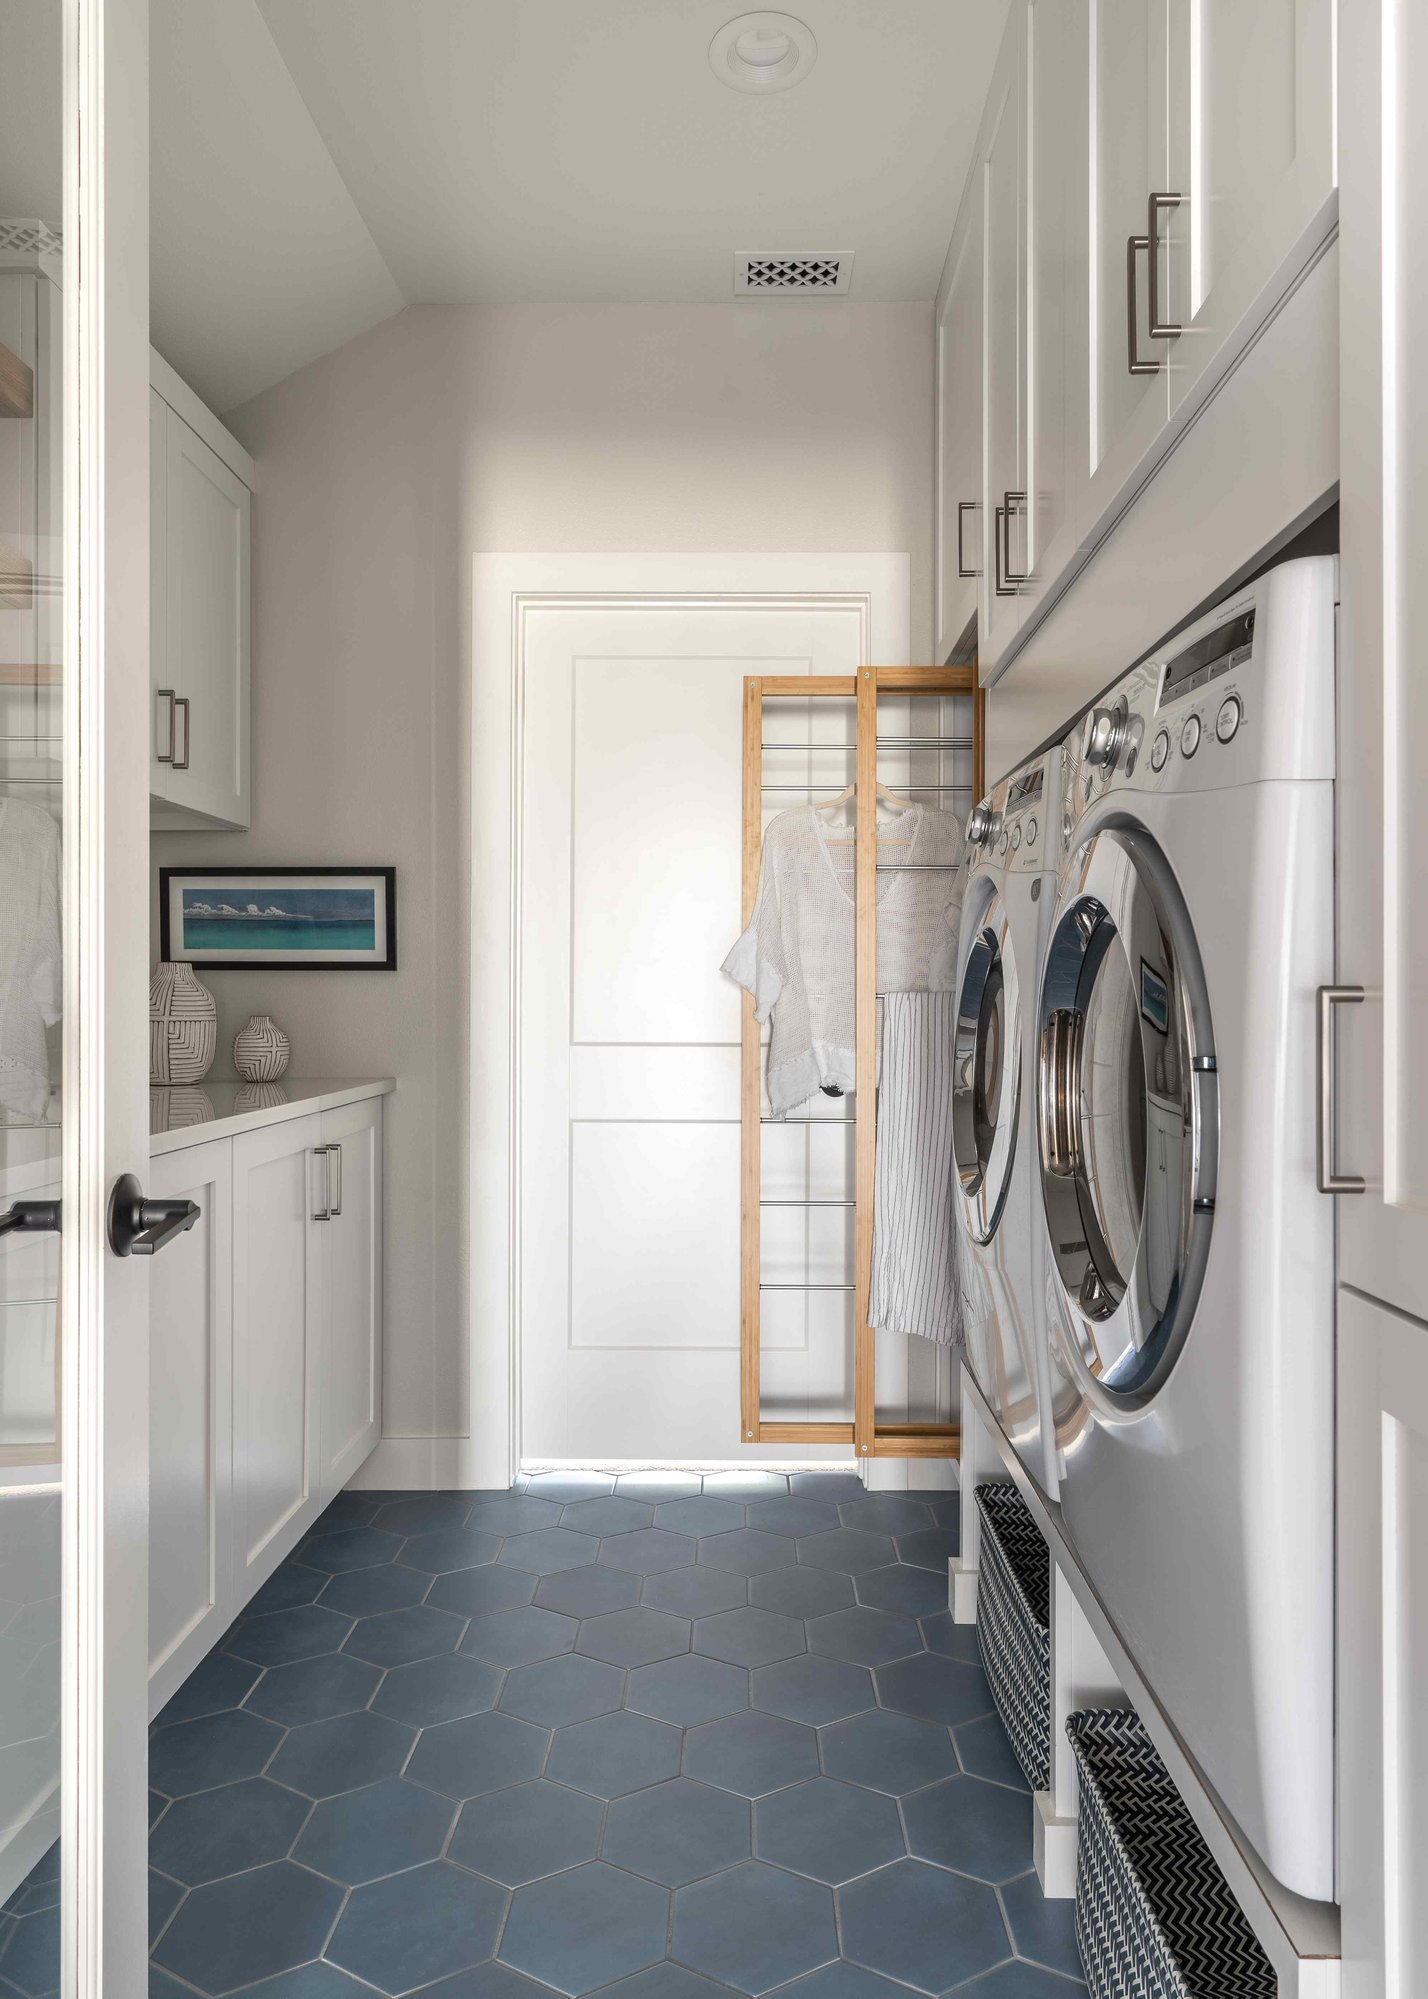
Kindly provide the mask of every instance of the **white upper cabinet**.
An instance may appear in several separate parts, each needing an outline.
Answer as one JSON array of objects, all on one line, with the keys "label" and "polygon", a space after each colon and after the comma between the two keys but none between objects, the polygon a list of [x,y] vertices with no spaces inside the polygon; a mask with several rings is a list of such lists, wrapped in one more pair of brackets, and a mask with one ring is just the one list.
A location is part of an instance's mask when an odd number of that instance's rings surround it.
[{"label": "white upper cabinet", "polygon": [[1168,377],[1164,365],[1165,338],[1153,333],[1152,304],[1165,324],[1165,207],[1154,199],[1170,193],[1167,114],[1168,34],[1166,0],[1095,0],[1089,11],[1089,111],[1082,185],[1088,190],[1087,293],[1087,476],[1082,528],[1093,532],[1164,429],[1169,415]]},{"label": "white upper cabinet", "polygon": [[979,653],[983,668],[994,666],[1016,632],[1020,611],[1017,583],[1025,577],[1028,551],[1026,453],[1023,423],[1025,352],[1023,97],[1025,44],[1023,10],[1013,10],[992,84],[982,180],[983,218],[983,392],[984,516],[987,528],[986,558],[983,565]]},{"label": "white upper cabinet", "polygon": [[936,507],[937,511],[936,656],[943,661],[957,648],[978,610],[978,585],[984,566],[985,545],[982,467],[982,210],[980,200],[965,204],[952,245],[939,296],[936,321],[937,425]]},{"label": "white upper cabinet", "polygon": [[1263,319],[1266,288],[1277,297],[1326,233],[1322,212],[1334,189],[1332,0],[1170,0],[1169,187],[1180,203],[1165,213],[1164,232],[1168,262],[1168,320],[1184,328],[1167,346],[1171,414],[1191,395],[1207,371]]},{"label": "white upper cabinet", "polygon": [[250,823],[250,460],[170,370],[165,370],[151,394],[151,821],[156,828],[219,827],[246,828]]}]

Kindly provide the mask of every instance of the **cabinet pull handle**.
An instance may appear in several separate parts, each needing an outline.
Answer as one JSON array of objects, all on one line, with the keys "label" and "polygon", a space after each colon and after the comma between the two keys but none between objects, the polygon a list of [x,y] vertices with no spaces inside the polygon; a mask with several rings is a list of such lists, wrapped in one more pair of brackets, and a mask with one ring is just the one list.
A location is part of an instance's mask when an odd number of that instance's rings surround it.
[{"label": "cabinet pull handle", "polygon": [[321,1208],[313,1212],[312,1219],[316,1222],[328,1222],[332,1219],[330,1146],[321,1145],[313,1148],[314,1155],[321,1160],[323,1177],[323,1199]]},{"label": "cabinet pull handle", "polygon": [[1136,254],[1138,250],[1150,250],[1150,238],[1133,234],[1127,238],[1127,352],[1129,373],[1134,376],[1156,374],[1159,370],[1159,362],[1139,359],[1137,348]]},{"label": "cabinet pull handle", "polygon": [[176,771],[189,769],[191,732],[190,702],[187,697],[176,697],[174,701],[175,714],[181,709],[183,716],[183,755],[181,760],[175,755],[170,759]]},{"label": "cabinet pull handle", "polygon": [[1334,1010],[1337,1005],[1361,1003],[1367,995],[1363,987],[1326,985],[1318,988],[1318,1041],[1317,1058],[1319,1091],[1316,1177],[1319,1191],[1330,1194],[1363,1194],[1367,1184],[1361,1176],[1336,1173],[1334,1169],[1334,1114],[1337,1092],[1335,1044],[1333,1029]]},{"label": "cabinet pull handle", "polygon": [[1004,494],[1003,529],[1006,544],[1003,563],[1004,577],[1009,584],[1018,585],[1027,581],[1027,573],[1013,570],[1011,559],[1011,523],[1014,516],[1019,517],[1026,506],[1027,494],[1023,491],[1009,490]]},{"label": "cabinet pull handle", "polygon": [[959,501],[957,508],[957,542],[958,574],[959,578],[978,578],[983,574],[981,566],[969,567],[965,566],[964,557],[963,526],[965,514],[970,511],[980,511],[981,502],[974,500]]},{"label": "cabinet pull handle", "polygon": [[155,760],[160,763],[173,764],[176,746],[176,691],[169,688],[157,689],[157,699],[168,703],[167,721],[168,725],[168,750],[156,750]]},{"label": "cabinet pull handle", "polygon": [[1172,338],[1184,331],[1181,324],[1161,321],[1159,290],[1159,220],[1161,211],[1178,207],[1182,198],[1177,192],[1152,192],[1148,199],[1146,247],[1148,251],[1149,283],[1149,335],[1154,338]]},{"label": "cabinet pull handle", "polygon": [[343,1162],[342,1147],[340,1142],[327,1145],[325,1150],[330,1160],[336,1159],[336,1194],[334,1198],[329,1192],[329,1203],[330,1219],[340,1218],[342,1211],[343,1179]]},{"label": "cabinet pull handle", "polygon": [[1008,596],[1016,594],[1014,588],[1003,580],[1003,553],[1005,508],[997,505],[994,509],[994,593],[999,596]]}]

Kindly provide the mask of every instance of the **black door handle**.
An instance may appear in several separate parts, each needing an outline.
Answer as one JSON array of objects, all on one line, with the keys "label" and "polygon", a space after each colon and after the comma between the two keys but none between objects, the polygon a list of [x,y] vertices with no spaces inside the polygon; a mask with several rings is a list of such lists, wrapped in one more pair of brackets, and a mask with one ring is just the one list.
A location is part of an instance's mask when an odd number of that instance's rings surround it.
[{"label": "black door handle", "polygon": [[125,1173],[116,1182],[109,1202],[108,1233],[111,1248],[117,1256],[152,1255],[180,1234],[192,1228],[202,1214],[198,1203],[181,1200],[147,1200],[135,1175]]},{"label": "black door handle", "polygon": [[61,1227],[61,1203],[57,1200],[25,1200],[13,1202],[10,1207],[0,1218],[0,1236],[13,1232],[58,1232]]}]

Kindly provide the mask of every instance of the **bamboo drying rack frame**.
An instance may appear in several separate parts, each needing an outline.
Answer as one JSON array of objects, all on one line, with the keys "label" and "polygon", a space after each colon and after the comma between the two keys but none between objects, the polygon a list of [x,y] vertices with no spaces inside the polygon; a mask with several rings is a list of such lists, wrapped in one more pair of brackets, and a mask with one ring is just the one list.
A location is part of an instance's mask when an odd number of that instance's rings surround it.
[{"label": "bamboo drying rack frame", "polygon": [[855,1106],[855,1156],[854,1413],[853,1422],[765,1422],[761,1412],[761,1034],[751,993],[744,996],[741,1036],[741,1434],[744,1443],[852,1444],[855,1457],[948,1458],[960,1455],[959,1425],[879,1424],[876,1417],[875,1331],[868,1325],[876,1158],[877,854],[876,826],[877,702],[880,694],[972,697],[973,800],[983,795],[984,699],[975,664],[949,667],[861,667],[855,675],[745,677],[742,758],[743,812],[742,884],[744,925],[753,918],[762,847],[763,705],[765,697],[796,696],[856,699],[855,773]]}]

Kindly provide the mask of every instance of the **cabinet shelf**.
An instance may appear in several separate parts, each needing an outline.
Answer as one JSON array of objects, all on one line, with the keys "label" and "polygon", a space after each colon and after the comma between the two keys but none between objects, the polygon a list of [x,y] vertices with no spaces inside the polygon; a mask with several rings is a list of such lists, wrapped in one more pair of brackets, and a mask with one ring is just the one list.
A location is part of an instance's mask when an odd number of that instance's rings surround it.
[{"label": "cabinet shelf", "polygon": [[0,342],[0,419],[20,419],[32,417],[34,412],[34,374],[30,366],[4,344]]},{"label": "cabinet shelf", "polygon": [[25,611],[31,609],[34,601],[34,567],[29,558],[6,542],[0,539],[0,608]]},{"label": "cabinet shelf", "polygon": [[23,687],[59,686],[63,684],[64,672],[62,663],[0,662],[0,688]]}]

